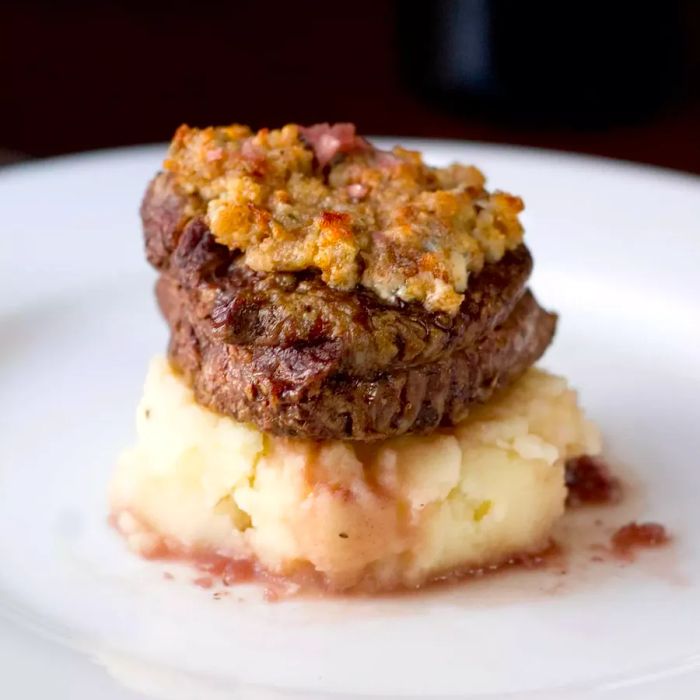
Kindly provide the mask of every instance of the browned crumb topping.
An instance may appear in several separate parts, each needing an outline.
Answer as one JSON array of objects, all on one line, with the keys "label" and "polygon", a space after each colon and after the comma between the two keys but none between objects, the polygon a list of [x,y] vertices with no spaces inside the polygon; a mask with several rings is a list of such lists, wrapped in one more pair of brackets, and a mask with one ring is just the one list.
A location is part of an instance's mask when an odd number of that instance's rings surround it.
[{"label": "browned crumb topping", "polygon": [[204,215],[216,240],[243,254],[246,265],[264,272],[318,269],[327,285],[347,291],[360,284],[390,303],[398,300],[422,302],[428,310],[455,314],[464,298],[469,273],[480,271],[485,261],[496,262],[522,242],[523,230],[517,215],[524,208],[520,198],[501,192],[489,193],[484,187],[484,177],[476,167],[454,164],[440,169],[424,164],[420,153],[396,147],[391,152],[378,150],[356,134],[353,124],[321,124],[306,128],[291,124],[277,130],[262,129],[256,133],[241,125],[195,129],[182,125],[176,132],[164,167],[175,174],[180,187],[192,196],[195,213]]}]

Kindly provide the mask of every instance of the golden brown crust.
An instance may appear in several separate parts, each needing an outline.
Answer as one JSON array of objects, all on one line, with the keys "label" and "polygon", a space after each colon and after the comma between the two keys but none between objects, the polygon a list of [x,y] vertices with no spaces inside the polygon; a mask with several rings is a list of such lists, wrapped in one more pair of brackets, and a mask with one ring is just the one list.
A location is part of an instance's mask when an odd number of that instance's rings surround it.
[{"label": "golden brown crust", "polygon": [[425,165],[419,153],[396,147],[390,153],[378,150],[356,134],[353,125],[341,124],[303,128],[296,125],[256,132],[239,125],[198,130],[183,126],[176,132],[165,167],[174,175],[178,187],[188,195],[193,214],[201,214],[218,242],[243,253],[246,266],[264,272],[320,270],[323,281],[333,289],[350,290],[361,284],[387,303],[418,301],[429,310],[456,314],[464,298],[469,273],[478,273],[486,262],[495,262],[522,243],[523,230],[517,216],[524,206],[518,197],[485,190],[483,176],[476,168],[456,165],[438,169]]}]

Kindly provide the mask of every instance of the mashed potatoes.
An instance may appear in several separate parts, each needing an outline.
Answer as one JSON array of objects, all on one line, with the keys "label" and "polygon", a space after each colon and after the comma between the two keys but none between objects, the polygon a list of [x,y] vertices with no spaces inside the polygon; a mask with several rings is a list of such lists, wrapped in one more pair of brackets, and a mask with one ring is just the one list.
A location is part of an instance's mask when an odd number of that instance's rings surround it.
[{"label": "mashed potatoes", "polygon": [[596,454],[601,446],[597,430],[584,417],[564,379],[533,369],[455,428],[442,430],[429,436],[409,436],[374,443],[332,442],[319,443],[271,436],[197,405],[189,388],[161,357],[152,361],[137,417],[138,443],[121,457],[111,491],[111,505],[118,526],[133,549],[146,556],[165,549],[193,556],[215,554],[236,559],[250,559],[268,573],[290,578],[312,569],[333,591],[354,588],[377,590],[416,586],[451,572],[497,564],[517,554],[536,551],[546,545],[552,525],[565,509],[564,460],[583,453]]}]

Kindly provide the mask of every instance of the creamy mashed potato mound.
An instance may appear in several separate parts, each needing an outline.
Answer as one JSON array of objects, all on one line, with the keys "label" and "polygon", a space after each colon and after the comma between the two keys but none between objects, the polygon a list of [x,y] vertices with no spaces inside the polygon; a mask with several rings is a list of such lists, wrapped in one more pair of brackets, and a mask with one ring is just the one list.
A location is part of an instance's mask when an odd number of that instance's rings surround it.
[{"label": "creamy mashed potato mound", "polygon": [[518,555],[536,552],[547,545],[552,525],[563,514],[565,501],[564,462],[571,457],[600,451],[600,439],[596,428],[585,419],[566,380],[534,368],[456,427],[423,436],[408,436],[370,443],[289,439],[268,435],[197,405],[192,392],[164,358],[153,359],[137,414],[138,442],[121,457],[111,490],[111,507],[117,524],[132,549],[146,556],[169,550],[194,556],[214,555],[254,561],[261,570],[288,579],[312,570],[332,591],[354,588],[377,590],[416,586],[451,573],[496,565]]}]

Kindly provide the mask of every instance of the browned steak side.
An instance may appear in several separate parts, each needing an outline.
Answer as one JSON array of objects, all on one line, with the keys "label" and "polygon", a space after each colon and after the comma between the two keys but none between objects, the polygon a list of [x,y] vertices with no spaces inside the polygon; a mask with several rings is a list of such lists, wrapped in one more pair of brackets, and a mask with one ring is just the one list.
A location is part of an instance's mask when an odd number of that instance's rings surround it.
[{"label": "browned steak side", "polygon": [[215,242],[202,217],[188,217],[188,200],[167,176],[159,175],[149,188],[142,209],[148,259],[162,272],[157,289],[159,302],[171,329],[170,359],[192,385],[199,403],[276,434],[323,439],[373,439],[413,432],[426,432],[462,419],[473,404],[483,402],[534,363],[550,343],[556,324],[555,316],[542,310],[526,288],[533,261],[523,245],[471,279],[465,301],[456,317],[430,313],[419,304],[388,305],[368,290],[341,291],[329,288],[313,273],[259,273],[241,264],[236,254]]}]

